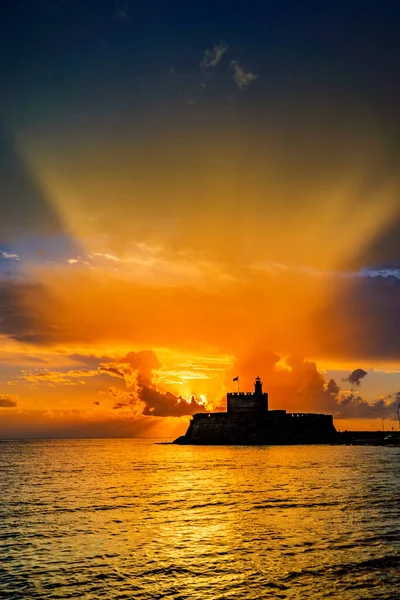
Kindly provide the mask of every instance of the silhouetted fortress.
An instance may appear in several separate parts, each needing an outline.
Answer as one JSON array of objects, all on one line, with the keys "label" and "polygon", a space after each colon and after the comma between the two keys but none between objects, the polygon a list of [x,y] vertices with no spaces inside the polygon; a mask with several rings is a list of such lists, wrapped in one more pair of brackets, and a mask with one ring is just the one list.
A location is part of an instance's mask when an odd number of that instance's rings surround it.
[{"label": "silhouetted fortress", "polygon": [[288,413],[284,410],[269,410],[268,403],[268,393],[263,393],[261,379],[257,376],[254,386],[254,392],[227,393],[227,412],[203,413],[194,414],[186,434],[176,439],[174,443],[179,444],[244,445],[273,444],[306,444],[331,443],[337,440],[337,433],[333,423],[333,415],[306,413]]}]

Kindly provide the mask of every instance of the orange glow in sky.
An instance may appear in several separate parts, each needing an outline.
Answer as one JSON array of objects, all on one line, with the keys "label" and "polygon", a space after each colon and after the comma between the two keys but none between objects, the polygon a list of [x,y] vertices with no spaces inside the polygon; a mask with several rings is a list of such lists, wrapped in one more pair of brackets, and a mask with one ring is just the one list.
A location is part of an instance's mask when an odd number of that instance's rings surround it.
[{"label": "orange glow in sky", "polygon": [[[398,272],[389,264],[390,250],[382,241],[398,217],[398,175],[384,166],[388,147],[378,136],[380,124],[372,118],[365,132],[362,113],[351,122],[356,134],[349,138],[347,121],[325,135],[315,124],[294,131],[291,139],[286,127],[238,105],[222,111],[186,102],[185,107],[143,112],[123,122],[78,125],[60,117],[53,126],[25,125],[12,120],[4,142],[10,162],[4,193],[13,196],[6,222],[0,226],[1,276],[3,280],[0,379],[1,435],[174,435],[185,430],[189,416],[198,409],[222,410],[234,376],[239,376],[245,389],[251,389],[254,376],[262,376],[273,407],[334,413],[339,428],[380,428],[383,417],[392,423],[400,378],[397,372],[397,347],[390,325],[396,304]],[[238,82],[239,94],[245,85],[248,103],[259,78],[255,76]],[[364,369],[368,375],[352,388],[347,378],[354,369]],[[335,393],[328,392],[329,380],[335,379]],[[241,121],[237,116],[242,109],[248,117]]]}]

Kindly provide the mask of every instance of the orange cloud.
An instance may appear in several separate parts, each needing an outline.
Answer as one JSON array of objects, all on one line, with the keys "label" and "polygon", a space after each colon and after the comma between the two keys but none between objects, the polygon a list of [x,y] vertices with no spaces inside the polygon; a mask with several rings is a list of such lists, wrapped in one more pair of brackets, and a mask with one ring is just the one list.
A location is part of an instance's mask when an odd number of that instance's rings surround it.
[{"label": "orange cloud", "polygon": [[[81,370],[70,370],[66,372],[59,372],[46,370],[38,372],[35,371],[27,372],[22,375],[22,379],[35,384],[53,384],[72,385],[76,385],[84,383],[82,380],[88,377],[93,377],[98,375],[98,371],[92,370],[93,371]],[[79,379],[79,382],[74,380]]]}]

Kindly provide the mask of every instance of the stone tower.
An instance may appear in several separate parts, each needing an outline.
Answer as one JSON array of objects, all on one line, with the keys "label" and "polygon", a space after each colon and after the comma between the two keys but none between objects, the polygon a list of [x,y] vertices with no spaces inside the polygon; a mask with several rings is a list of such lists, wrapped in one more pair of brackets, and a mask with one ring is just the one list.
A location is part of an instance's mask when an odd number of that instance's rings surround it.
[{"label": "stone tower", "polygon": [[246,415],[251,416],[260,416],[268,412],[268,393],[262,392],[262,382],[259,376],[257,377],[254,384],[254,393],[250,392],[235,392],[227,394],[227,411],[229,415],[234,416]]},{"label": "stone tower", "polygon": [[260,378],[261,377],[257,377],[255,381],[254,388],[254,393],[257,397],[258,396],[262,395],[262,382]]}]

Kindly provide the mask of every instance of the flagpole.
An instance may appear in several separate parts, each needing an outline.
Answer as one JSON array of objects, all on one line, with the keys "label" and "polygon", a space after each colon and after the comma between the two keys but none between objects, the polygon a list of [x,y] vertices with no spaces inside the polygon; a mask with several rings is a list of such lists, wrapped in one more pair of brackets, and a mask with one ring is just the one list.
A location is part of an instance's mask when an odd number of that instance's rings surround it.
[{"label": "flagpole", "polygon": [[237,382],[238,390],[238,395],[240,393],[239,388],[239,378],[238,376]]}]

